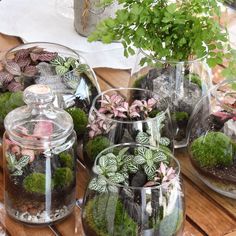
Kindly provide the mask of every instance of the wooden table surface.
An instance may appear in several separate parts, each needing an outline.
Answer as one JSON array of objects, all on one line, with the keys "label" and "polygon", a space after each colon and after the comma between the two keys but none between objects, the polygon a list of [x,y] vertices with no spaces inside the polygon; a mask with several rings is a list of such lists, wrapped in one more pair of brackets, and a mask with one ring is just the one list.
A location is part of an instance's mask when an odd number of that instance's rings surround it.
[{"label": "wooden table surface", "polygon": [[[190,164],[190,162],[185,150],[181,150],[176,153],[176,155],[181,165],[182,175],[185,188],[186,210],[186,218],[184,232],[184,236],[199,236],[203,235],[220,236],[226,235],[229,236],[236,236],[236,201],[220,195],[214,192],[207,187],[199,180]],[[4,188],[2,171],[0,171],[0,227],[4,230],[6,235],[13,236],[49,236],[53,235],[72,236],[82,236],[83,232],[80,219],[80,212],[79,207],[75,209],[73,214],[63,222],[54,225],[52,229],[48,227],[42,228],[31,228],[15,222],[5,215],[3,201],[4,203],[3,194]],[[99,68],[95,70],[102,90],[108,89],[112,87],[125,87],[128,85],[129,71],[123,70],[117,70],[105,68]],[[82,198],[89,177],[86,171],[82,167],[78,166],[77,182],[78,184],[78,198]],[[0,56],[8,49],[21,43],[20,40],[17,38],[0,34]],[[5,235],[0,232],[0,235]],[[54,229],[57,233],[53,232]]]}]

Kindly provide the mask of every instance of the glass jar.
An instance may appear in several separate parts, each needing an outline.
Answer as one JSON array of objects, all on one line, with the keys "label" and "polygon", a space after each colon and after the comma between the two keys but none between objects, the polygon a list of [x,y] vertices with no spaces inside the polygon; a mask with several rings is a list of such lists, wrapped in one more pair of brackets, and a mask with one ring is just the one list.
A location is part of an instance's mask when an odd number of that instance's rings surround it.
[{"label": "glass jar", "polygon": [[190,119],[189,124],[189,133],[188,137],[189,141],[188,149],[191,162],[193,167],[201,180],[208,186],[217,192],[226,196],[236,199],[236,89],[235,91],[236,80],[226,80],[219,84],[211,91],[209,95],[203,97],[196,106]]},{"label": "glass jar", "polygon": [[137,54],[136,62],[133,68],[130,83],[130,87],[147,89],[157,93],[167,99],[169,103],[172,121],[175,132],[175,139],[174,144],[175,148],[185,147],[187,144],[187,126],[189,119],[196,104],[208,91],[212,87],[211,75],[211,71],[205,60],[207,58],[202,58],[185,61],[176,61],[160,60],[152,56],[141,50]]},{"label": "glass jar", "polygon": [[6,130],[3,141],[5,196],[5,205],[8,215],[12,218],[23,223],[34,225],[43,225],[52,223],[63,219],[71,213],[75,204],[76,188],[76,174],[75,147],[76,135],[73,129],[73,124],[71,116],[63,110],[53,106],[54,95],[48,86],[42,85],[32,85],[25,89],[23,98],[26,105],[12,111],[5,117],[4,124]]},{"label": "glass jar", "polygon": [[159,147],[162,146],[171,152],[173,151],[173,134],[172,123],[170,117],[168,102],[158,94],[145,89],[123,88],[117,88],[104,91],[95,98],[89,113],[88,125],[84,136],[83,149],[83,160],[87,167],[92,168],[95,159],[99,152],[111,145],[130,142],[135,142]]},{"label": "glass jar", "polygon": [[130,236],[141,236],[146,235],[153,236],[157,235],[164,236],[178,236],[182,235],[185,216],[184,196],[180,179],[180,167],[177,159],[164,149],[151,146],[132,143],[126,143],[112,146],[102,151],[97,157],[93,168],[93,172],[84,197],[82,215],[82,221],[85,234],[89,236],[111,236],[115,235]]}]

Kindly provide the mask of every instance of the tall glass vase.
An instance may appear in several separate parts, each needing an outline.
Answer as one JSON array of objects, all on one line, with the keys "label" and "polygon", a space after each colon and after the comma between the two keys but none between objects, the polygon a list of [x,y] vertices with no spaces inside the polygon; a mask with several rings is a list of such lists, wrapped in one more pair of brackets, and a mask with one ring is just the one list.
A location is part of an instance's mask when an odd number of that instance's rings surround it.
[{"label": "tall glass vase", "polygon": [[133,66],[130,82],[130,87],[146,89],[150,90],[166,98],[170,105],[170,110],[175,132],[175,148],[183,147],[187,145],[186,130],[189,118],[196,104],[203,95],[207,94],[208,90],[212,86],[211,71],[204,58],[186,61],[174,61],[158,60],[155,58],[142,51],[138,51],[137,58],[134,67]]}]

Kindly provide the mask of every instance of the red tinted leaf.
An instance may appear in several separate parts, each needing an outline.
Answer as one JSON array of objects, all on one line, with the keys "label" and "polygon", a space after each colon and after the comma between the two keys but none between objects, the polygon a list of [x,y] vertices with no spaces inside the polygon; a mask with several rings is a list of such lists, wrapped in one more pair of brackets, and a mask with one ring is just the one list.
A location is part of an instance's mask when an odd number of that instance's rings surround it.
[{"label": "red tinted leaf", "polygon": [[11,82],[13,79],[13,75],[8,72],[4,71],[1,71],[0,74],[0,83],[3,84]]},{"label": "red tinted leaf", "polygon": [[30,53],[30,58],[31,56],[32,61],[36,62],[39,58],[39,54],[35,53]]},{"label": "red tinted leaf", "polygon": [[7,61],[6,65],[5,67],[8,72],[14,75],[21,75],[21,71],[20,67],[16,62],[12,61]]},{"label": "red tinted leaf", "polygon": [[14,59],[17,63],[20,59],[24,59],[28,57],[30,52],[30,48],[26,49],[22,49],[18,50],[15,54],[15,57]]},{"label": "red tinted leaf", "polygon": [[23,91],[24,88],[22,84],[18,83],[19,82],[12,81],[7,87],[8,90],[12,92]]},{"label": "red tinted leaf", "polygon": [[36,67],[34,66],[26,66],[24,70],[24,75],[28,77],[32,77],[36,75],[38,71]]},{"label": "red tinted leaf", "polygon": [[50,62],[50,61],[55,59],[57,57],[58,53],[53,52],[55,53],[45,51],[39,55],[38,60],[46,62]]},{"label": "red tinted leaf", "polygon": [[29,58],[20,58],[17,62],[17,63],[20,67],[21,68],[25,67],[29,65],[30,65],[31,61],[32,60],[28,57]]}]

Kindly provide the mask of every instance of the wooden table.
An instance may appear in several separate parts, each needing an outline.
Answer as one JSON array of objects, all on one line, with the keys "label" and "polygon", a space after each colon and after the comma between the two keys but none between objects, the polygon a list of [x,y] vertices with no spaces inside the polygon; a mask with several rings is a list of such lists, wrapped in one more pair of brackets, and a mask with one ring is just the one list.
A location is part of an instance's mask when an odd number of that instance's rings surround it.
[{"label": "wooden table", "polygon": [[[199,180],[190,164],[188,157],[185,150],[181,150],[176,153],[181,165],[183,181],[185,186],[186,210],[186,218],[184,232],[184,236],[197,236],[204,235],[219,236],[223,235],[232,236],[236,236],[236,201],[222,196],[214,192],[207,187]],[[30,228],[15,222],[5,215],[4,206],[0,205],[0,223],[7,235],[16,236],[49,236],[53,235],[74,236],[82,236],[83,234],[80,218],[80,211],[77,207],[74,211],[74,214],[64,221],[54,225],[52,229],[47,227],[43,228]],[[118,87],[125,87],[128,85],[129,71],[123,70],[117,70],[105,68],[99,68],[95,70],[102,90],[108,89],[115,86]],[[78,198],[82,198],[85,188],[89,178],[87,172],[82,167],[78,166]],[[0,34],[0,53],[20,43],[18,38]],[[0,201],[3,202],[3,192],[4,190],[2,183],[0,187]],[[2,171],[0,171],[0,182],[3,183],[3,178]],[[53,228],[58,233],[56,234],[52,232]]]}]

